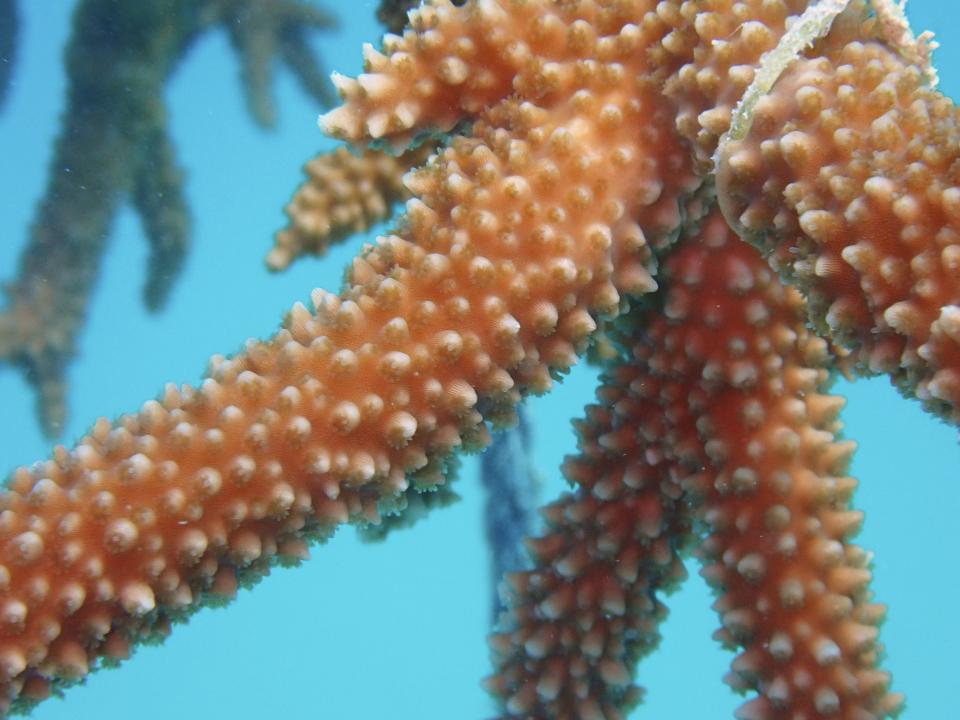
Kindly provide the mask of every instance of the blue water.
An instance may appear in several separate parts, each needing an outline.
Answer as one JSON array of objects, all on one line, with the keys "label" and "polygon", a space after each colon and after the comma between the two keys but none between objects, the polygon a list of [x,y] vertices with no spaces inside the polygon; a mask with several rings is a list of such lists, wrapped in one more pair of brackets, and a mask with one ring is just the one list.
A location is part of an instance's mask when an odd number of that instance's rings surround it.
[{"label": "blue water", "polygon": [[[291,717],[444,720],[488,717],[493,710],[478,682],[488,671],[486,643],[489,583],[475,462],[466,462],[458,485],[463,500],[379,545],[361,545],[349,527],[326,545],[313,548],[313,559],[296,570],[280,570],[224,610],[203,611],[160,647],[142,648],[118,670],[98,672],[62,700],[47,701],[33,714],[37,719],[272,718]],[[278,129],[266,134],[252,124],[239,94],[237,59],[220,32],[205,36],[182,65],[165,92],[174,138],[189,176],[186,190],[195,219],[194,247],[165,312],[149,316],[139,302],[147,251],[138,218],[127,209],[119,215],[70,376],[70,420],[64,438],[77,438],[98,415],[114,416],[155,395],[164,382],[198,380],[210,353],[235,351],[248,336],[267,336],[293,301],[306,299],[312,287],[338,288],[343,267],[363,238],[318,261],[304,261],[279,277],[265,273],[261,260],[283,218],[281,208],[301,178],[300,166],[310,155],[331,145],[314,126],[317,111],[285,73],[278,78]],[[838,388],[851,399],[844,416],[849,436],[861,444],[853,470],[863,483],[855,501],[868,515],[860,543],[876,552],[875,592],[891,609],[882,635],[897,689],[908,694],[907,720],[956,717],[956,649],[960,640],[957,518],[960,514],[960,454],[955,431],[933,420],[878,380]],[[40,193],[65,94],[61,56],[74,3],[63,0],[21,0],[21,46],[11,95],[0,119],[0,280],[11,277]],[[709,637],[717,624],[706,589],[694,572],[683,591],[672,598],[663,646],[640,670],[649,698],[632,718],[730,718],[739,701],[720,680],[730,660]],[[544,500],[563,490],[557,464],[575,445],[569,422],[591,398],[595,373],[581,367],[555,392],[530,404],[536,431],[536,463],[547,478]],[[0,367],[0,473],[43,457],[51,450],[34,421],[32,392],[15,372]],[[360,66],[360,42],[378,39],[372,2],[336,3],[343,30],[316,38],[329,67],[352,75]],[[960,28],[949,15],[954,0],[913,0],[909,10],[915,27],[935,30],[944,47],[936,54],[944,91],[960,99]]]}]

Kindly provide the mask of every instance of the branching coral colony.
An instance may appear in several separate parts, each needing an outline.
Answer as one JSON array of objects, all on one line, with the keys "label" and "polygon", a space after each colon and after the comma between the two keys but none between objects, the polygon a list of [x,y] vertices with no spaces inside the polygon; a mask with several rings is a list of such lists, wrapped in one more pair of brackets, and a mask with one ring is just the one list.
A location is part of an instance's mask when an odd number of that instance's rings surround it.
[{"label": "branching coral colony", "polygon": [[[297,190],[286,209],[289,220],[288,226],[276,234],[274,247],[266,258],[267,267],[279,272],[303,255],[323,255],[329,246],[353,234],[367,230],[374,224],[392,216],[395,204],[410,197],[403,185],[402,178],[407,171],[424,163],[437,149],[437,139],[425,140],[395,157],[381,150],[369,149],[359,155],[353,155],[345,148],[319,154],[305,165],[308,178]],[[376,17],[390,33],[401,34],[407,24],[409,11],[419,5],[419,0],[381,0]],[[463,5],[465,0],[457,0],[454,5]]]},{"label": "branching coral colony", "polygon": [[279,333],[231,358],[215,357],[200,388],[173,387],[115,423],[102,419],[75,447],[13,474],[3,503],[0,680],[11,708],[21,709],[205,603],[223,597],[346,522],[376,524],[422,492],[443,486],[452,453],[486,447],[492,428],[509,425],[524,394],[546,392],[600,330],[618,351],[579,427],[580,449],[564,467],[576,489],[547,508],[548,533],[530,544],[536,566],[510,578],[511,608],[493,642],[495,673],[487,682],[505,718],[622,718],[641,698],[633,679],[636,664],[656,643],[664,593],[681,580],[683,553],[695,552],[716,592],[722,640],[738,652],[727,681],[748,696],[737,717],[874,719],[892,717],[903,702],[878,664],[881,606],[872,601],[867,554],[851,542],[862,517],[848,505],[856,482],[844,473],[853,445],[838,439],[840,400],[826,393],[833,368],[882,373],[954,424],[960,399],[959,139],[954,106],[930,87],[929,46],[906,31],[892,2],[771,0],[478,0],[459,7],[438,0],[413,12],[409,29],[366,54],[366,73],[337,82],[346,104],[321,118],[327,132],[352,141],[402,147],[423,134],[473,124],[409,176],[406,222],[355,258],[340,295],[315,290],[312,311],[295,304]]},{"label": "branching coral colony", "polygon": [[[395,157],[381,150],[369,149],[357,155],[342,147],[317,155],[306,164],[307,179],[296,191],[285,209],[290,223],[274,236],[274,248],[266,256],[266,264],[272,271],[283,271],[303,255],[322,256],[330,246],[393,216],[398,202],[410,197],[402,182],[405,173],[424,162],[437,150],[438,140],[430,140]],[[484,515],[486,536],[491,551],[494,621],[503,607],[497,586],[504,575],[528,566],[522,540],[534,531],[537,478],[530,461],[530,426],[521,413],[518,427],[498,435],[481,459],[480,478],[487,496]],[[439,491],[414,496],[415,508],[408,507],[401,516],[392,516],[385,522],[364,529],[360,535],[370,540],[383,540],[396,524],[408,525],[433,508],[453,502],[458,497],[445,484]]]},{"label": "branching coral colony", "polygon": [[[213,28],[224,27],[241,61],[243,84],[250,112],[259,125],[268,126],[273,122],[272,80],[274,63],[281,59],[296,76],[307,93],[321,103],[330,103],[332,91],[307,41],[310,31],[334,27],[333,16],[302,0],[202,0],[151,0],[133,3],[116,0],[80,0],[74,13],[73,34],[65,54],[69,96],[51,163],[47,190],[39,203],[17,277],[6,285],[7,306],[0,311],[0,359],[22,370],[37,392],[38,417],[47,435],[59,435],[66,415],[66,374],[106,246],[111,224],[121,202],[130,201],[142,219],[150,253],[143,301],[151,311],[162,307],[185,261],[190,235],[190,212],[182,189],[183,176],[167,126],[167,111],[161,100],[166,82],[196,40]],[[0,54],[16,40],[14,3],[0,4]],[[6,84],[0,71],[0,94]]]}]

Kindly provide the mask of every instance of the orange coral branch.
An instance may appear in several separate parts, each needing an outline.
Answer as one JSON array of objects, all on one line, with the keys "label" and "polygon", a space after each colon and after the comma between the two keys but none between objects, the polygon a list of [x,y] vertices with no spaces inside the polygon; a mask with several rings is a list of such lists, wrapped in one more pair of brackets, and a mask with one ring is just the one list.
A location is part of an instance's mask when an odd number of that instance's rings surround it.
[{"label": "orange coral branch", "polygon": [[[683,151],[655,124],[670,117],[654,113],[655,88],[634,88],[644,68],[634,49],[643,44],[621,14],[622,39],[608,61],[584,72],[561,71],[551,99],[515,97],[494,108],[409,180],[419,199],[408,202],[408,228],[357,257],[342,295],[315,294],[316,315],[297,305],[279,335],[230,360],[214,359],[210,376],[198,390],[173,388],[112,428],[105,420],[72,451],[62,450],[49,463],[16,472],[4,503],[2,562],[9,578],[3,595],[8,621],[0,650],[6,694],[11,699],[36,696],[46,684],[80,677],[103,655],[154,632],[157,625],[245,578],[247,566],[279,548],[299,552],[299,539],[323,534],[351,519],[369,522],[402,505],[409,482],[426,489],[444,481],[444,460],[455,447],[482,448],[488,440],[484,419],[508,423],[522,392],[540,392],[573,363],[596,325],[589,312],[616,313],[620,288],[639,292],[654,286],[643,264],[650,252],[632,217],[671,199],[659,177],[683,165]],[[629,259],[614,274],[613,255]],[[689,175],[673,173],[673,182],[690,184]]]},{"label": "orange coral branch", "polygon": [[[861,519],[848,505],[855,482],[843,475],[851,445],[837,441],[839,402],[823,393],[834,358],[803,322],[803,304],[713,212],[699,238],[691,237],[710,191],[711,159],[720,147],[724,203],[735,203],[741,178],[724,136],[744,92],[807,3],[793,0],[482,0],[458,8],[439,0],[412,13],[410,30],[386,41],[385,54],[368,52],[368,73],[339,83],[348,101],[320,122],[341,137],[400,146],[422,133],[472,119],[472,127],[408,177],[407,224],[356,258],[341,296],[315,292],[315,313],[296,305],[279,334],[232,359],[214,358],[210,376],[199,389],[174,389],[112,426],[104,420],[75,448],[15,474],[1,514],[0,663],[5,692],[18,708],[53,683],[67,682],[210,597],[258,574],[274,551],[297,555],[307,540],[350,520],[369,523],[403,508],[413,493],[441,485],[451,452],[485,445],[488,424],[507,424],[523,394],[543,391],[572,364],[600,323],[628,354],[613,366],[568,472],[581,488],[548,511],[549,535],[532,545],[542,567],[513,579],[517,605],[512,622],[495,641],[501,671],[490,683],[509,715],[533,717],[617,717],[640,696],[632,684],[632,664],[654,644],[662,609],[656,594],[680,576],[678,561],[691,536],[699,535],[708,579],[718,587],[723,641],[742,650],[728,681],[754,696],[739,712],[747,720],[793,717],[888,718],[900,704],[877,665],[880,607],[871,603],[866,555],[849,542]],[[779,99],[792,77],[819,70],[819,55],[863,63],[861,83],[898,81],[868,102],[909,96],[947,129],[948,102],[927,102],[902,57],[873,44],[885,38],[863,3],[853,0],[826,37],[791,64],[753,111],[754,132],[778,134],[794,115],[811,124],[841,117],[844,98],[825,106],[803,85]],[[809,198],[800,178],[763,199],[772,229],[796,227],[829,247],[832,218],[803,222]],[[952,252],[948,191],[930,171],[940,210],[909,272],[922,274]],[[901,241],[912,241],[918,201],[888,199]],[[922,117],[903,124],[908,152],[934,147],[931,163],[940,158]],[[652,275],[662,261],[667,293],[657,301],[635,299],[656,289]],[[850,332],[887,331],[870,307]],[[896,331],[915,315],[909,309],[886,324]],[[906,262],[877,266],[895,279]],[[870,115],[870,132],[894,132]],[[789,109],[787,121],[763,108]],[[943,334],[954,330],[949,307]],[[633,304],[628,322],[613,324]]]},{"label": "orange coral branch", "polygon": [[[720,181],[731,212],[750,239],[772,255],[773,263],[810,295],[812,316],[819,327],[856,351],[862,369],[890,374],[900,388],[954,423],[960,419],[960,201],[956,173],[959,136],[952,102],[922,86],[922,73],[885,48],[855,41],[842,45],[825,57],[797,62],[756,110],[755,132],[723,149]],[[835,108],[822,114],[813,108]]]},{"label": "orange coral branch", "polygon": [[856,352],[862,370],[888,373],[902,390],[919,398],[926,408],[957,422],[960,397],[960,287],[957,278],[954,160],[957,154],[957,126],[952,102],[923,85],[928,76],[928,57],[901,32],[892,32],[893,10],[883,1],[874,16],[865,2],[854,2],[835,22],[830,35],[794,61],[748,115],[752,124],[748,137],[719,141],[729,128],[734,105],[763,63],[763,54],[774,51],[788,23],[808,3],[795,0],[738,2],[722,0],[694,3],[677,1],[667,4],[674,28],[662,44],[667,56],[684,64],[666,78],[665,91],[678,108],[677,129],[692,142],[704,172],[712,169],[711,159],[719,145],[718,181],[724,210],[741,232],[770,255],[773,265],[808,294],[810,313],[819,330]]},{"label": "orange coral branch", "polygon": [[272,271],[282,271],[304,254],[323,255],[328,247],[391,216],[394,205],[410,196],[403,184],[403,175],[411,169],[424,163],[437,147],[436,143],[427,143],[395,157],[378,150],[367,150],[359,156],[342,147],[312,159],[304,166],[309,178],[296,190],[285,210],[290,222],[274,236],[275,246],[266,257],[266,264]]}]

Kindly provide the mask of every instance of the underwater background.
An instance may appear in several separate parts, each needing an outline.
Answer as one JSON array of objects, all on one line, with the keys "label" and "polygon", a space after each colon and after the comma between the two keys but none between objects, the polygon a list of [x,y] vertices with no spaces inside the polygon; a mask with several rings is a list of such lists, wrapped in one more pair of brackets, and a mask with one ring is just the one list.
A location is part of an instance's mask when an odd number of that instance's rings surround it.
[{"label": "underwater background", "polygon": [[[153,718],[415,718],[419,720],[488,718],[494,710],[479,681],[490,671],[485,637],[489,629],[489,552],[482,530],[483,499],[475,458],[466,458],[454,487],[462,499],[378,544],[362,543],[349,526],[312,552],[312,559],[295,569],[277,568],[252,591],[243,591],[226,609],[202,610],[158,647],[142,647],[119,670],[98,671],[60,700],[44,701],[32,715],[39,720]],[[254,125],[242,99],[238,62],[222,30],[200,37],[164,89],[170,128],[186,176],[185,191],[193,216],[192,248],[164,311],[150,315],[140,302],[148,249],[139,217],[125,207],[115,220],[74,363],[69,367],[69,419],[60,441],[71,445],[97,418],[135,409],[168,381],[198,382],[210,354],[234,352],[249,336],[267,337],[294,300],[307,301],[312,287],[338,290],[346,263],[375,233],[355,238],[320,259],[305,259],[283,274],[269,274],[262,263],[274,232],[286,224],[282,208],[303,177],[301,167],[315,152],[335,146],[316,127],[317,106],[283,70],[275,82],[277,125],[267,132]],[[890,610],[881,634],[897,691],[907,693],[906,720],[957,718],[956,646],[960,643],[960,580],[956,560],[960,546],[960,454],[956,431],[927,416],[880,380],[837,383],[849,402],[843,415],[847,436],[860,444],[851,472],[862,484],[853,503],[868,515],[858,542],[876,554],[873,589]],[[12,280],[43,188],[65,98],[64,53],[75,3],[67,0],[20,0],[19,47],[0,121],[0,282]],[[711,598],[692,561],[687,584],[667,601],[671,609],[660,649],[642,664],[638,678],[648,696],[631,718],[730,718],[740,701],[721,681],[731,659],[710,636],[719,623],[710,608]],[[566,487],[557,467],[576,442],[570,423],[592,399],[597,371],[582,365],[548,396],[528,401],[542,502],[555,498]],[[52,448],[35,420],[33,392],[20,373],[0,364],[0,474],[47,456]],[[323,6],[340,17],[340,29],[309,36],[328,69],[354,75],[361,66],[361,43],[380,38],[375,2],[328,3]],[[956,0],[913,0],[907,8],[914,30],[934,30],[941,45],[935,56],[943,92],[960,100],[960,30]]]}]

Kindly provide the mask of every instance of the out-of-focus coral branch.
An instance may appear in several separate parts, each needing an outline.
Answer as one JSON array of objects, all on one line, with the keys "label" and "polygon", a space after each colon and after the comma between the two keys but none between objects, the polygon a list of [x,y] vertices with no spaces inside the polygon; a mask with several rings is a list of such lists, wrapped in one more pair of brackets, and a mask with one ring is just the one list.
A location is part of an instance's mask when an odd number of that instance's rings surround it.
[{"label": "out-of-focus coral branch", "polygon": [[379,150],[368,150],[357,156],[345,147],[317,155],[304,166],[308,178],[295,192],[285,211],[289,219],[288,225],[274,236],[275,246],[266,257],[266,263],[271,270],[282,271],[304,254],[323,255],[329,247],[357,232],[364,232],[377,222],[389,218],[397,202],[410,196],[402,182],[403,175],[412,168],[422,164],[437,147],[435,143],[428,143],[395,157]]},{"label": "out-of-focus coral branch", "polygon": [[134,206],[144,222],[146,238],[151,247],[144,293],[144,302],[151,311],[159,310],[163,305],[184,263],[189,242],[189,208],[182,191],[182,174],[176,162],[176,152],[169,136],[165,134],[152,138],[143,148],[142,169],[134,179],[131,196]]},{"label": "out-of-focus coral branch", "polygon": [[16,6],[15,0],[0,0],[0,108],[2,108],[8,92],[13,68],[16,59],[19,24],[19,18]]},{"label": "out-of-focus coral branch", "polygon": [[327,107],[337,100],[324,69],[311,49],[307,30],[315,29],[333,29],[338,25],[335,16],[301,0],[213,0],[210,4],[218,22],[223,24],[228,33],[232,45],[240,57],[244,90],[249,110],[258,123],[267,128],[275,123],[275,105],[272,95],[274,59],[280,58],[296,78],[306,93]]},{"label": "out-of-focus coral branch", "polygon": [[534,535],[539,479],[530,458],[532,428],[525,411],[521,409],[518,413],[519,423],[517,427],[496,435],[490,447],[481,457],[481,480],[486,491],[484,518],[486,538],[491,552],[491,575],[494,585],[491,609],[494,622],[507,607],[497,586],[507,574],[526,570],[531,563],[523,540]]},{"label": "out-of-focus coral branch", "polygon": [[[128,3],[117,0],[83,0],[75,11],[72,37],[66,51],[68,98],[44,196],[40,201],[16,278],[6,286],[7,305],[0,313],[0,359],[20,368],[38,391],[38,413],[45,431],[52,436],[61,430],[66,414],[66,368],[71,360],[113,218],[121,202],[128,199],[142,217],[151,252],[143,299],[150,310],[161,309],[184,262],[190,238],[190,218],[174,144],[169,135],[162,91],[169,76],[197,38],[212,27],[225,26],[241,59],[247,99],[256,122],[267,125],[275,114],[269,92],[273,61],[279,56],[320,104],[329,100],[329,91],[319,80],[323,72],[306,42],[307,30],[332,27],[332,17],[302,0],[206,0],[199,2],[168,0]],[[12,3],[4,3],[3,10],[12,13]]]}]

